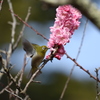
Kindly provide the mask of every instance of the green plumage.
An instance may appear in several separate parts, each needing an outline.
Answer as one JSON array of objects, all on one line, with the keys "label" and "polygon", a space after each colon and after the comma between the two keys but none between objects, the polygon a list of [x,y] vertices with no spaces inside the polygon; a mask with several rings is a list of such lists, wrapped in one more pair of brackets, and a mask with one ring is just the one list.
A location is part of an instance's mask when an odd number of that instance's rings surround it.
[{"label": "green plumage", "polygon": [[32,58],[31,63],[32,68],[31,69],[29,74],[28,77],[29,79],[31,77],[34,72],[35,74],[35,72],[38,68],[38,67],[41,63],[44,58],[45,54],[48,49],[46,46],[40,46],[36,44],[30,43],[28,40],[24,39],[23,40],[23,48],[26,52],[27,55]]}]

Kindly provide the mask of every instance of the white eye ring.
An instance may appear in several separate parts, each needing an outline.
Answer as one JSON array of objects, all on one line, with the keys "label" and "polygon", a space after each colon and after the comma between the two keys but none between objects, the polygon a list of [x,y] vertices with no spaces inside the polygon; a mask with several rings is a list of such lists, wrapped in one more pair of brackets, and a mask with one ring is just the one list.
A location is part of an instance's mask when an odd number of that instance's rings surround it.
[{"label": "white eye ring", "polygon": [[42,46],[42,50],[45,50],[47,48],[43,47]]}]

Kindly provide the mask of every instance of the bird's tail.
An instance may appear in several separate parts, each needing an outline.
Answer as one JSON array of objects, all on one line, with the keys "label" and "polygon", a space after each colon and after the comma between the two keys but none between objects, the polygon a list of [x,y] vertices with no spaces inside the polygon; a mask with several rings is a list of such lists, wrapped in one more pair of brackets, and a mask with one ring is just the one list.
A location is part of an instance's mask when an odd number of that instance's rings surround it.
[{"label": "bird's tail", "polygon": [[[38,69],[37,67],[36,67],[35,68],[31,68],[31,69],[27,77],[29,80],[32,76]],[[42,73],[40,70],[39,74]],[[35,76],[36,77],[38,74]]]}]

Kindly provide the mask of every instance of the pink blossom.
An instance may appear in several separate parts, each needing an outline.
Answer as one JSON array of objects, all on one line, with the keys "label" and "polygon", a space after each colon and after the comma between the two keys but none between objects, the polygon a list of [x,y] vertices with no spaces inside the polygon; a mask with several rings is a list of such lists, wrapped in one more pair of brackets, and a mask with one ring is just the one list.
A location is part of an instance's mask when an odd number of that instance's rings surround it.
[{"label": "pink blossom", "polygon": [[80,12],[75,8],[70,5],[65,5],[63,6],[59,6],[56,10],[57,14],[56,12],[56,16],[54,24],[51,28],[50,26],[50,30],[52,34],[50,34],[50,38],[48,43],[48,47],[52,50],[50,51],[53,51],[55,47],[55,45],[57,46],[58,44],[58,49],[56,53],[55,52],[55,56],[57,59],[61,59],[61,57],[65,54],[64,45],[66,45],[70,40],[71,36],[72,36],[74,31],[78,28],[80,24],[79,20],[82,16]]},{"label": "pink blossom", "polygon": [[58,45],[58,49],[56,53],[55,54],[55,58],[59,59],[60,61],[61,57],[65,54],[65,51],[63,45]]},{"label": "pink blossom", "polygon": [[[54,56],[56,56],[54,57],[60,60],[61,58],[65,53],[65,51],[63,45],[60,44],[56,44],[58,45],[58,48]],[[51,53],[49,53],[46,57],[47,60],[49,58]],[[51,51],[55,51],[55,49],[51,48]]]}]

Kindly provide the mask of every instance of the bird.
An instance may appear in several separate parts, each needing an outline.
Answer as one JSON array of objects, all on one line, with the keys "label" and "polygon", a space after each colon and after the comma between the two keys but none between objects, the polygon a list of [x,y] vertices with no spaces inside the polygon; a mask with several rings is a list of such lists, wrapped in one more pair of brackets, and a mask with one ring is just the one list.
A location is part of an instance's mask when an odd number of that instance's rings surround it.
[{"label": "bird", "polygon": [[23,38],[22,41],[23,49],[25,50],[27,57],[28,55],[31,59],[31,67],[32,67],[28,75],[28,79],[29,77],[30,79],[33,74],[34,73],[35,73],[38,68],[38,67],[42,62],[46,53],[46,52],[48,49],[48,47],[44,45],[42,46],[37,45],[39,44],[30,43],[27,39]]}]

